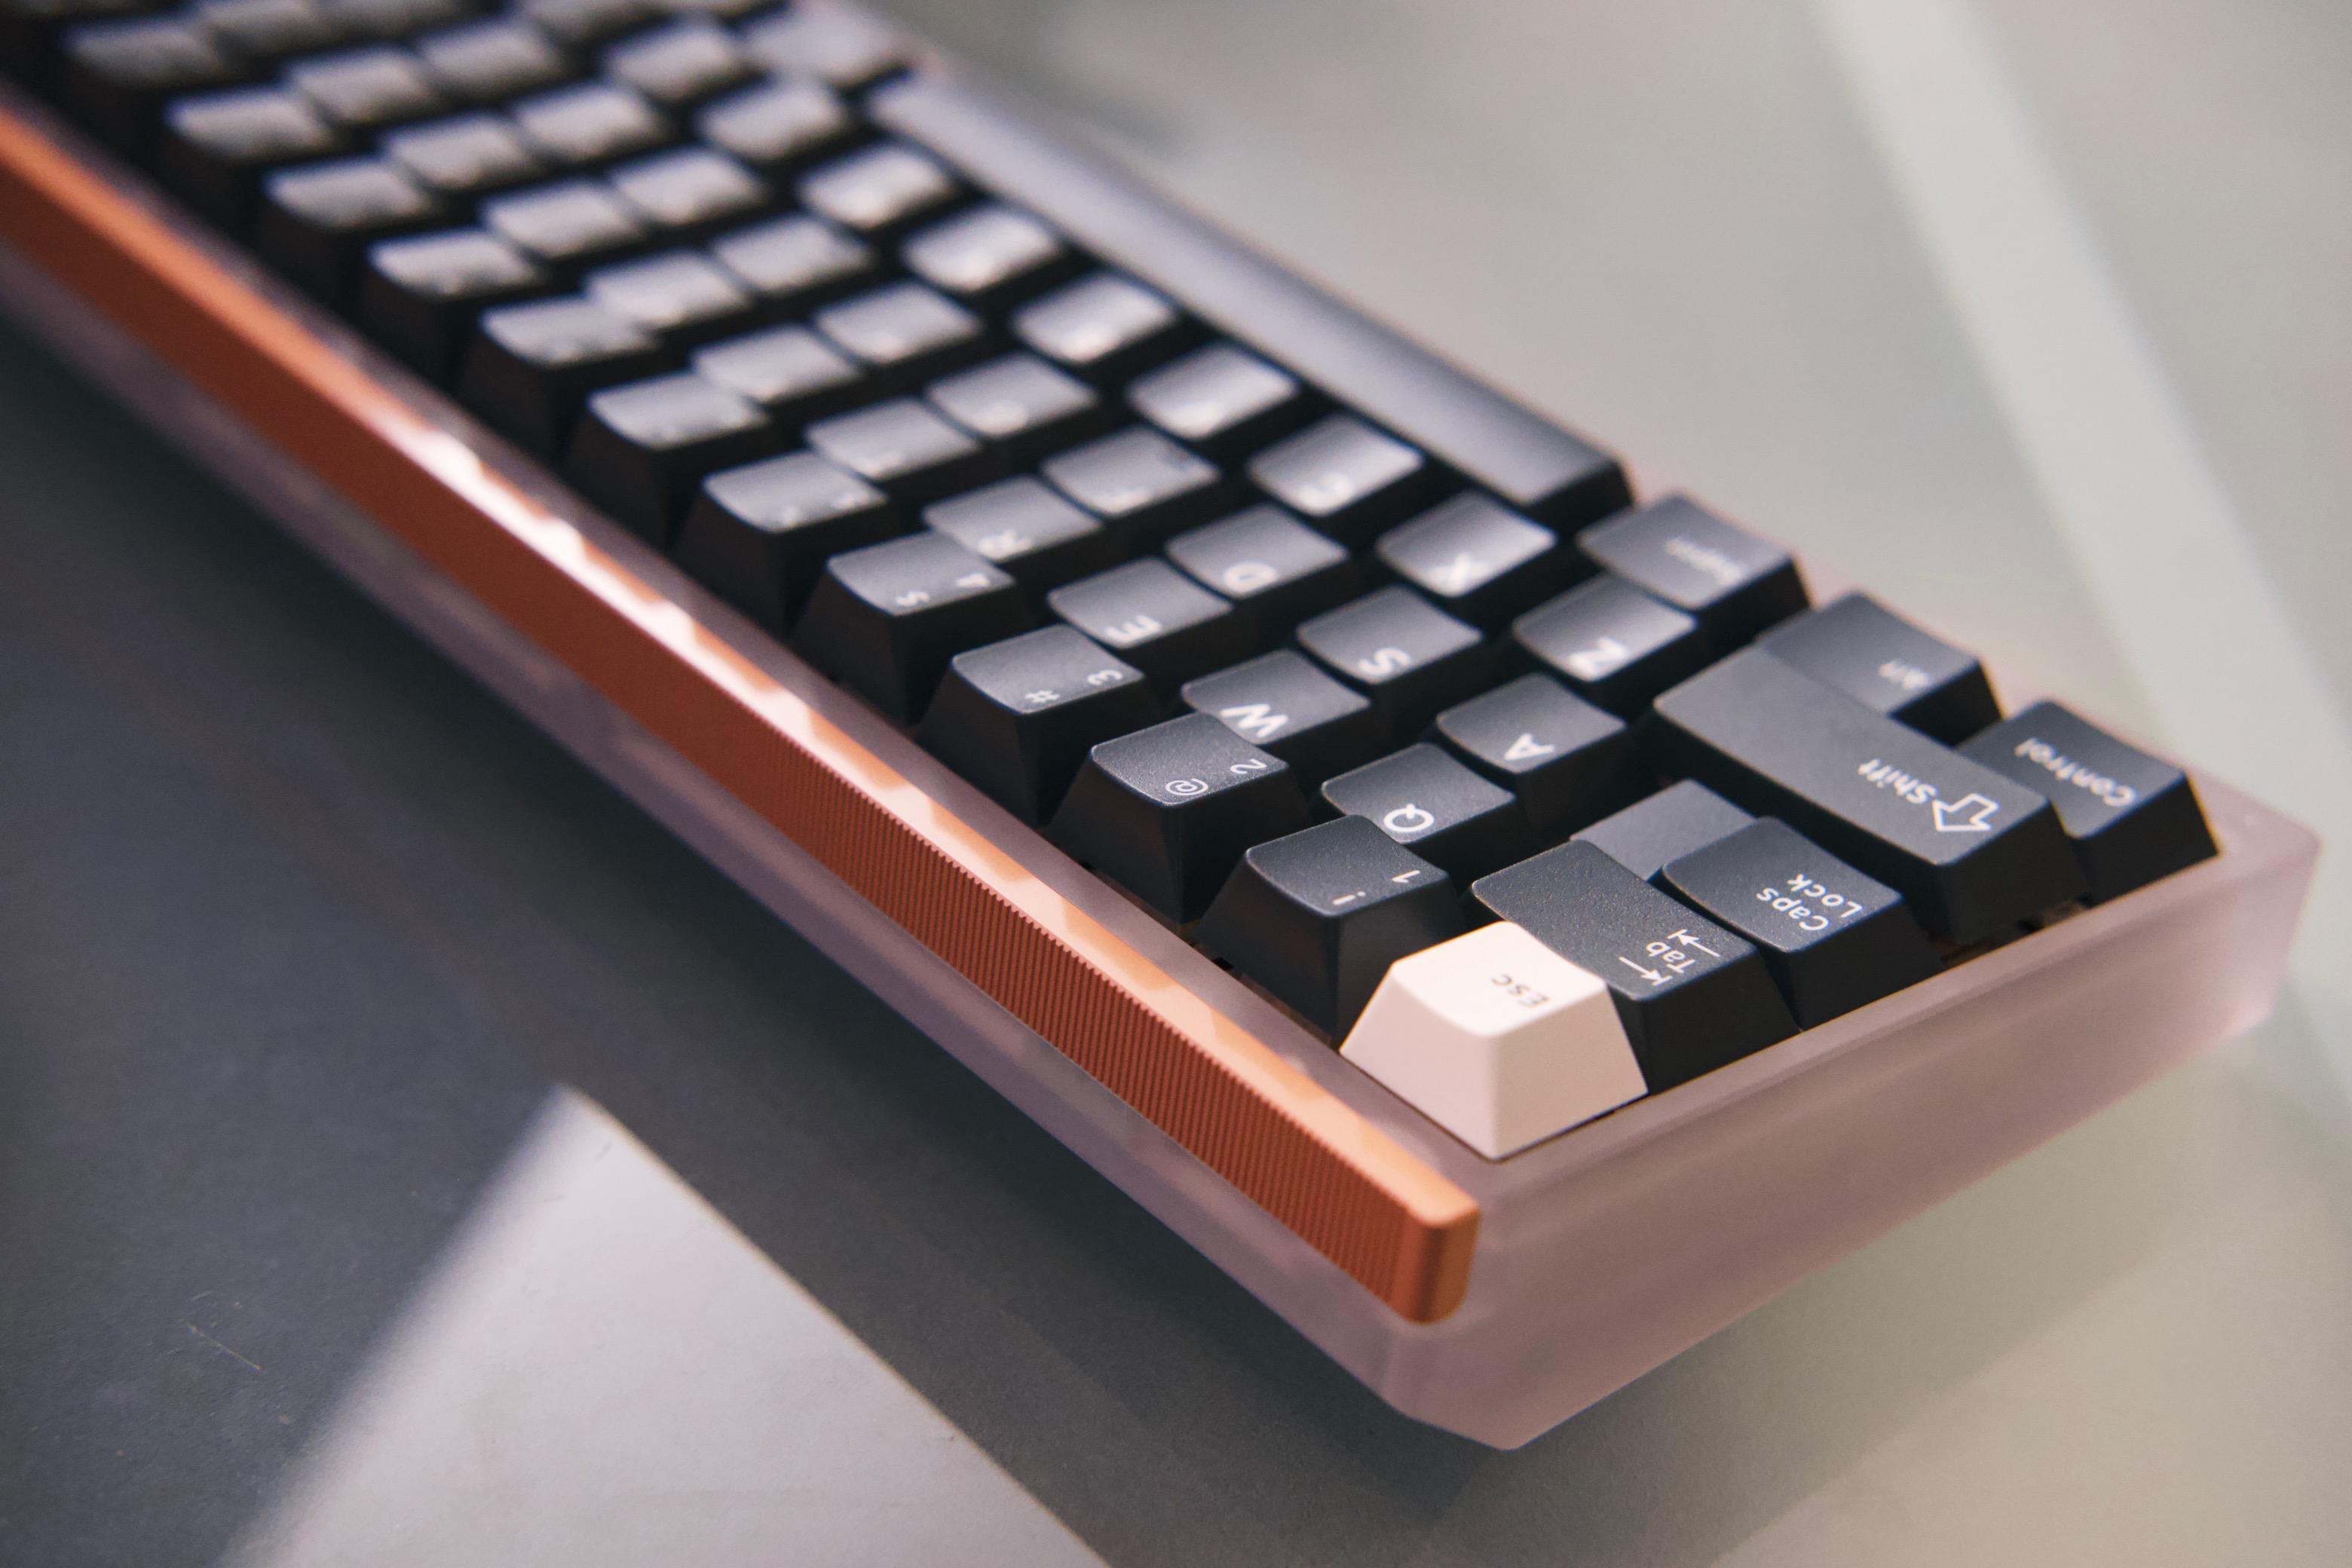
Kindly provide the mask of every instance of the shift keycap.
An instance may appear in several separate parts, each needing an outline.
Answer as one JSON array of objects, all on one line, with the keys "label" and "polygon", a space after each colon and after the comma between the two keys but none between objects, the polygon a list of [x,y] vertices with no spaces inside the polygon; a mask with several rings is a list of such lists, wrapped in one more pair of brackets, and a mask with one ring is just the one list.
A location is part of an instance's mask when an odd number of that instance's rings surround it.
[{"label": "shift keycap", "polygon": [[1756,646],[1866,705],[1948,744],[1957,744],[2000,720],[1999,709],[1982,666],[1975,657],[1936,637],[1890,612],[1865,595],[1854,593],[1787,620],[1760,635]]},{"label": "shift keycap", "polygon": [[1055,811],[1094,745],[1151,724],[1160,709],[1139,671],[1067,626],[1050,626],[956,655],[916,736],[917,742],[1024,821],[1039,825]]},{"label": "shift keycap", "polygon": [[1447,875],[1359,817],[1342,817],[1250,848],[1209,908],[1196,931],[1196,942],[1328,1035],[1345,1036],[1394,962],[1460,934],[1465,919]]},{"label": "shift keycap", "polygon": [[1796,1030],[1793,1020],[1755,947],[1656,890],[1592,844],[1570,842],[1478,881],[1471,891],[1488,911],[1524,929],[1549,948],[1595,975],[1609,987],[1648,1087],[1654,1092],[1683,1083],[1786,1037]]},{"label": "shift keycap", "polygon": [[924,713],[954,654],[1027,630],[1034,618],[1012,577],[940,533],[923,531],[836,556],[827,563],[797,627],[796,641],[812,664],[863,696],[895,721],[910,722]]},{"label": "shift keycap", "polygon": [[1594,563],[1695,617],[1717,654],[1730,652],[1770,626],[1804,608],[1808,599],[1793,559],[1782,546],[1728,523],[1685,497],[1674,496],[1585,529],[1576,537],[1579,549]]},{"label": "shift keycap", "polygon": [[1169,921],[1183,923],[1201,915],[1249,847],[1308,826],[1307,804],[1283,761],[1244,742],[1216,718],[1193,712],[1096,746],[1051,824],[1052,839]]},{"label": "shift keycap", "polygon": [[1982,940],[2084,893],[2086,882],[2046,797],[1865,707],[1759,650],[1748,648],[1660,697],[1645,742],[1664,771],[1693,776],[1759,815],[1779,816],[1838,856],[1898,890],[1933,932],[1962,944]]}]

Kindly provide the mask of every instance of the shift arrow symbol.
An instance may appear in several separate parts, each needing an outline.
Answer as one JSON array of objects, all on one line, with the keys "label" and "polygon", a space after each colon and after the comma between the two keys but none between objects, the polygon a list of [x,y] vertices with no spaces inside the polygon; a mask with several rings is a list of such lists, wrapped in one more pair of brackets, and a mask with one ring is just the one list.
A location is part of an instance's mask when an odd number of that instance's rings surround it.
[{"label": "shift arrow symbol", "polygon": [[1528,761],[1555,753],[1559,748],[1553,745],[1538,742],[1531,732],[1523,732],[1507,750],[1503,760],[1507,762]]},{"label": "shift arrow symbol", "polygon": [[2000,809],[1998,802],[1972,792],[1955,803],[1938,799],[1931,802],[1937,830],[1941,833],[1990,832],[1990,820]]}]

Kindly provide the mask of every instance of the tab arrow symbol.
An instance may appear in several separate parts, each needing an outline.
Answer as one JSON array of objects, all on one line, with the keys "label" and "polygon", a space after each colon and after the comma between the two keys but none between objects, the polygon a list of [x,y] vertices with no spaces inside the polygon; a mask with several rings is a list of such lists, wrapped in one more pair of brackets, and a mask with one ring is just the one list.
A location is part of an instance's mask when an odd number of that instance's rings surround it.
[{"label": "tab arrow symbol", "polygon": [[1973,791],[1955,803],[1938,799],[1930,802],[1938,833],[1990,832],[1990,820],[2000,809],[1998,803]]},{"label": "tab arrow symbol", "polygon": [[1553,745],[1538,742],[1531,732],[1523,732],[1509,747],[1504,754],[1504,762],[1528,761],[1555,753],[1559,748]]}]

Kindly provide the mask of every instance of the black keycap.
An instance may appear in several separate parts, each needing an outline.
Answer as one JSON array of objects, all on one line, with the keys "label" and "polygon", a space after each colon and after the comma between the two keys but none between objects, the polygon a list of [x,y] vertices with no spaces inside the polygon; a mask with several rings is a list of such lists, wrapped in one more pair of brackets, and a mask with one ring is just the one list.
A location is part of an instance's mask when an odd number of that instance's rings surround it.
[{"label": "black keycap", "polygon": [[495,114],[472,112],[399,129],[386,134],[380,144],[383,152],[429,187],[450,195],[477,195],[526,183],[544,175],[546,166],[511,122]]},{"label": "black keycap", "polygon": [[1118,384],[1197,342],[1201,329],[1163,296],[1127,277],[1100,271],[1067,284],[1014,311],[1009,321],[1013,333],[1040,355],[1099,384]]},{"label": "black keycap", "polygon": [[544,159],[574,169],[591,167],[667,146],[677,137],[673,125],[640,92],[618,84],[593,80],[519,100],[510,109],[516,125]]},{"label": "black keycap", "polygon": [[1471,890],[1480,903],[1607,983],[1646,1084],[1654,1093],[1696,1078],[1793,1034],[1794,1021],[1753,946],[1658,891],[1591,843],[1572,841],[1478,881]]},{"label": "black keycap", "polygon": [[656,0],[657,9],[666,14],[678,16],[699,16],[721,21],[740,22],[763,11],[778,7],[779,0]]},{"label": "black keycap", "polygon": [[58,33],[75,25],[125,19],[152,9],[148,0],[0,0],[0,69],[31,84],[47,80]]},{"label": "black keycap", "polygon": [[1724,521],[1683,496],[1672,496],[1586,529],[1577,535],[1577,547],[1591,560],[1696,618],[1716,653],[1731,652],[1770,626],[1806,607],[1807,595],[1794,562],[1784,548]]},{"label": "black keycap", "polygon": [[1418,734],[1439,711],[1487,685],[1495,668],[1495,648],[1474,627],[1439,611],[1406,589],[1391,586],[1304,622],[1296,632],[1298,643],[1328,668],[1371,699],[1390,733],[1402,738]]},{"label": "black keycap", "polygon": [[683,570],[772,631],[788,630],[832,555],[891,539],[904,528],[900,515],[877,489],[810,453],[800,452],[716,474],[707,479],[681,527],[675,553]]},{"label": "black keycap", "polygon": [[320,0],[320,8],[342,36],[357,39],[405,41],[427,30],[447,26],[464,21],[473,8],[468,0]]},{"label": "black keycap", "polygon": [[1356,595],[1362,586],[1360,572],[1342,547],[1270,504],[1258,505],[1223,520],[1175,536],[1166,544],[1167,556],[1205,585],[1233,600],[1249,618],[1261,644],[1285,637],[1303,619],[1336,606]]},{"label": "black keycap", "polygon": [[614,387],[591,395],[570,445],[564,475],[581,492],[656,546],[665,546],[707,474],[740,465],[774,444],[774,432],[759,405],[688,371]]},{"label": "black keycap", "polygon": [[1547,677],[1530,674],[1438,714],[1432,732],[1479,773],[1517,795],[1535,831],[1547,838],[1591,822],[1624,802],[1633,783],[1633,734],[1621,721],[1577,697]]},{"label": "black keycap", "polygon": [[955,656],[916,736],[917,742],[1025,823],[1041,824],[1055,811],[1094,745],[1151,724],[1160,710],[1140,673],[1067,626],[1050,626]]},{"label": "black keycap", "polygon": [[925,711],[953,655],[1024,631],[1034,623],[1029,605],[1011,577],[941,533],[922,531],[835,556],[825,565],[797,628],[796,643],[812,663],[897,721],[910,722]]},{"label": "black keycap", "polygon": [[1465,883],[1521,858],[1534,847],[1532,833],[1516,796],[1476,774],[1435,745],[1416,744],[1328,780],[1321,787],[1321,799],[1331,811],[1369,820],[1391,838]]},{"label": "black keycap", "polygon": [[870,15],[845,5],[829,5],[820,9],[796,7],[751,26],[744,33],[745,47],[769,69],[782,75],[809,77],[843,90],[861,90],[907,68],[911,47],[904,35]]},{"label": "black keycap", "polygon": [[1248,464],[1249,475],[1261,489],[1318,528],[1351,544],[1360,543],[1412,515],[1429,501],[1433,487],[1442,481],[1421,452],[1348,415],[1332,415],[1261,453]]},{"label": "black keycap", "polygon": [[752,324],[753,297],[730,273],[695,251],[676,250],[591,270],[582,280],[583,292],[673,343],[690,345],[740,332]]},{"label": "black keycap", "polygon": [[814,332],[801,327],[780,327],[722,341],[698,350],[691,358],[694,369],[707,378],[764,406],[779,432],[796,434],[811,423],[867,400],[869,389],[855,364]]},{"label": "black keycap", "polygon": [[1100,437],[1045,460],[1041,470],[1055,486],[1113,526],[1132,548],[1150,549],[1177,531],[1216,515],[1230,500],[1223,477],[1215,468],[1152,430],[1138,426]]},{"label": "black keycap", "polygon": [[1229,342],[1215,342],[1201,348],[1140,377],[1129,390],[1129,402],[1139,415],[1168,434],[1221,461],[1238,460],[1307,423],[1321,405],[1293,376]]},{"label": "black keycap", "polygon": [[1296,650],[1281,649],[1185,683],[1180,698],[1190,710],[1217,717],[1244,739],[1285,760],[1307,788],[1318,787],[1329,776],[1366,763],[1384,747],[1387,737],[1368,699],[1328,676]]},{"label": "black keycap", "polygon": [[563,53],[536,28],[518,20],[499,19],[458,27],[424,38],[415,47],[436,80],[456,95],[477,103],[496,103],[562,82],[572,71]]},{"label": "black keycap", "polygon": [[1110,408],[1092,388],[1030,354],[1016,353],[943,378],[926,390],[927,401],[954,422],[986,440],[1016,465],[1103,432],[1113,415]]},{"label": "black keycap", "polygon": [[371,131],[420,120],[443,112],[450,107],[417,57],[407,50],[383,44],[295,61],[285,70],[285,81],[306,97],[334,122],[355,131]]},{"label": "black keycap", "polygon": [[2182,771],[2117,739],[2057,703],[2042,701],[1987,731],[1960,747],[1960,754],[2049,796],[2085,873],[2090,902],[2117,897],[2206,858],[2218,852],[2189,780]]},{"label": "black keycap", "polygon": [[552,277],[527,256],[484,230],[461,229],[384,242],[372,248],[359,285],[357,310],[360,321],[377,340],[430,378],[444,380],[454,371],[483,310],[545,292],[553,286]]},{"label": "black keycap", "polygon": [[164,181],[199,210],[235,232],[247,223],[259,180],[264,171],[290,163],[324,157],[340,150],[342,139],[303,98],[280,87],[237,89],[178,100],[165,110],[156,154],[158,170]]},{"label": "black keycap", "polygon": [[1047,593],[1046,605],[1053,614],[1113,650],[1143,671],[1163,696],[1171,696],[1182,682],[1245,658],[1252,647],[1246,624],[1225,600],[1200,587],[1163,561],[1148,557],[1065,584]]},{"label": "black keycap", "polygon": [[865,367],[879,387],[895,391],[971,363],[989,352],[982,322],[969,310],[923,284],[901,281],[849,298],[817,310],[811,322],[818,331]]},{"label": "black keycap", "polygon": [[518,9],[526,17],[568,47],[583,48],[625,34],[656,20],[665,9],[640,0],[520,0]]},{"label": "black keycap", "polygon": [[760,178],[738,161],[709,148],[689,147],[635,159],[614,168],[609,176],[614,189],[654,226],[673,239],[697,237],[726,225],[739,224],[770,204],[772,194]]},{"label": "black keycap", "polygon": [[700,109],[695,119],[698,137],[751,166],[772,174],[787,174],[813,159],[841,151],[860,134],[856,121],[837,95],[822,83],[808,79],[769,81],[729,94]]},{"label": "black keycap", "polygon": [[2048,799],[1983,765],[1967,759],[1756,649],[1734,655],[1658,699],[1643,741],[1662,770],[1696,778],[1758,814],[1779,816],[1866,873],[1895,887],[1931,931],[1960,943],[1978,942],[2084,893],[2085,883]]},{"label": "black keycap", "polygon": [[869,247],[819,219],[804,215],[767,221],[723,235],[709,246],[713,255],[780,310],[802,310],[864,287],[877,275],[876,259]]},{"label": "black keycap", "polygon": [[459,380],[460,397],[488,423],[544,457],[560,452],[587,394],[601,387],[645,378],[667,367],[670,361],[654,333],[591,300],[568,297],[508,306],[486,311],[464,359]]},{"label": "black keycap", "polygon": [[1085,263],[1055,230],[1030,214],[992,203],[966,211],[916,232],[904,245],[901,255],[909,272],[975,310],[992,314],[1072,277]]},{"label": "black keycap", "polygon": [[1748,825],[1708,847],[1667,863],[1660,877],[1662,887],[1755,946],[1801,1028],[1814,1026],[1930,976],[1939,966],[1932,944],[1896,892],[1828,855],[1783,822],[1768,818]]},{"label": "black keycap", "polygon": [[682,19],[629,37],[606,48],[602,58],[604,73],[667,108],[684,109],[754,79],[757,67],[730,33],[706,18]]},{"label": "black keycap", "polygon": [[1111,565],[1119,556],[1118,542],[1105,525],[1034,479],[1024,476],[986,486],[929,507],[922,514],[926,525],[946,534],[1007,572],[1034,595]]},{"label": "black keycap", "polygon": [[573,178],[489,198],[479,209],[483,225],[520,248],[557,268],[581,269],[640,253],[655,245],[655,236],[637,210],[599,182]]},{"label": "black keycap", "polygon": [[1465,492],[1381,535],[1374,552],[1384,566],[1450,614],[1492,632],[1558,591],[1574,577],[1587,574],[1554,533],[1481,495]]},{"label": "black keycap", "polygon": [[1603,709],[1628,717],[1637,714],[1654,697],[1706,666],[1708,657],[1706,638],[1692,616],[1654,599],[1621,578],[1604,574],[1582,584],[1514,621],[1511,636],[1518,647],[1580,696]]},{"label": "black keycap", "polygon": [[1856,592],[1779,624],[1758,637],[1757,646],[1861,702],[1948,744],[1956,744],[2000,720],[1999,707],[1979,660],[1894,615],[1867,595]]},{"label": "black keycap", "polygon": [[1576,841],[1591,843],[1638,876],[1654,884],[1664,865],[1726,837],[1756,819],[1696,782],[1684,779],[1620,810],[1574,835]]},{"label": "black keycap", "polygon": [[1249,847],[1308,826],[1307,807],[1297,782],[1282,760],[1246,743],[1213,717],[1192,712],[1096,746],[1052,821],[1052,839],[1166,919],[1181,923],[1199,917]]},{"label": "black keycap", "polygon": [[248,60],[269,61],[329,48],[341,41],[342,35],[316,0],[198,0],[188,12],[222,47]]},{"label": "black keycap", "polygon": [[118,147],[137,153],[144,149],[166,100],[237,84],[247,73],[199,24],[182,17],[166,17],[79,24],[67,30],[60,42],[58,97],[79,121]]},{"label": "black keycap", "polygon": [[887,142],[856,152],[810,171],[801,181],[797,190],[803,205],[844,228],[870,238],[894,237],[899,231],[940,213],[960,195],[960,183],[937,159],[903,143]]},{"label": "black keycap", "polygon": [[1458,900],[1444,873],[1359,817],[1323,823],[1250,849],[1204,915],[1195,935],[1197,942],[1333,1038],[1345,1036],[1393,962],[1462,933],[1464,921]]},{"label": "black keycap", "polygon": [[994,465],[992,453],[916,399],[898,398],[812,423],[805,433],[809,445],[825,458],[869,480],[902,503],[919,504],[971,488],[992,474]]},{"label": "black keycap", "polygon": [[255,232],[255,247],[298,285],[337,306],[346,298],[367,248],[376,242],[447,221],[442,201],[395,163],[380,157],[342,160],[299,166],[268,174],[263,182]]}]

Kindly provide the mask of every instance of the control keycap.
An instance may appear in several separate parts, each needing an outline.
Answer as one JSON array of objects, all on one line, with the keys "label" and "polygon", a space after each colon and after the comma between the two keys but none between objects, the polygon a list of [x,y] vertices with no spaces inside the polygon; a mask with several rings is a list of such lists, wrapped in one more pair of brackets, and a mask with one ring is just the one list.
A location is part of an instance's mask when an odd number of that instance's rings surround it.
[{"label": "control keycap", "polygon": [[1535,847],[1526,816],[1515,796],[1476,774],[1437,746],[1419,743],[1328,780],[1320,793],[1331,811],[1367,819],[1389,837],[1465,883],[1528,854]]},{"label": "control keycap", "polygon": [[2126,743],[2055,702],[2043,701],[1986,731],[1960,748],[1960,754],[2048,795],[2084,870],[2091,902],[2115,898],[2214,855],[2217,849],[2189,779],[2181,770]]},{"label": "control keycap", "polygon": [[1200,587],[1163,561],[1147,557],[1065,584],[1045,595],[1051,613],[1114,651],[1143,671],[1162,696],[1172,695],[1184,681],[1246,657],[1251,646],[1246,624],[1227,601]]},{"label": "control keycap", "polygon": [[1034,620],[1026,600],[1010,576],[941,533],[922,531],[835,556],[826,564],[797,627],[796,643],[813,665],[863,696],[894,721],[912,722],[926,710],[954,654],[1028,630]]},{"label": "control keycap", "polygon": [[1359,817],[1343,817],[1252,847],[1210,906],[1194,935],[1199,945],[1254,981],[1322,1031],[1338,1037],[1348,1033],[1394,962],[1461,934],[1465,919],[1447,875]]},{"label": "control keycap", "polygon": [[1646,595],[1622,578],[1605,574],[1582,584],[1519,617],[1512,626],[1512,638],[1540,665],[1584,700],[1623,717],[1633,717],[1658,694],[1706,666],[1708,655],[1705,638],[1693,617]]},{"label": "control keycap", "polygon": [[1639,877],[1655,885],[1664,865],[1739,831],[1756,818],[1698,783],[1685,779],[1634,803],[1573,834],[1577,841],[1592,843]]},{"label": "control keycap", "polygon": [[1686,498],[1674,495],[1583,530],[1577,537],[1577,547],[1594,563],[1693,616],[1717,654],[1739,647],[1763,629],[1804,608],[1809,601],[1794,562],[1785,548],[1727,522]]},{"label": "control keycap", "polygon": [[1025,823],[1041,824],[1057,808],[1094,745],[1150,725],[1160,716],[1160,703],[1139,671],[1068,626],[1050,626],[956,655],[916,735],[917,742]]},{"label": "control keycap", "polygon": [[1283,761],[1244,742],[1215,717],[1192,712],[1096,746],[1051,824],[1051,838],[1169,921],[1182,924],[1200,916],[1248,848],[1308,826],[1307,804]]},{"label": "control keycap", "polygon": [[1621,721],[1572,694],[1546,676],[1528,675],[1438,714],[1432,732],[1482,774],[1517,795],[1536,833],[1548,838],[1597,818],[1625,798],[1633,777],[1633,735]]},{"label": "control keycap", "polygon": [[1465,493],[1381,535],[1374,551],[1382,564],[1452,616],[1492,631],[1538,603],[1583,573],[1571,564],[1575,559],[1554,533],[1479,494]]},{"label": "control keycap", "polygon": [[1315,788],[1333,774],[1361,765],[1386,744],[1386,731],[1369,700],[1324,673],[1297,650],[1281,649],[1189,681],[1181,688],[1181,700],[1190,710],[1216,716],[1245,740],[1284,759],[1293,769],[1305,787]]},{"label": "control keycap", "polygon": [[1748,825],[1703,849],[1668,862],[1660,876],[1662,887],[1756,945],[1801,1028],[1811,1027],[1933,975],[1937,958],[1927,936],[1895,891],[1839,861],[1780,821],[1766,818]]},{"label": "control keycap", "polygon": [[1663,771],[1694,777],[1758,814],[1779,816],[1857,868],[1896,889],[1932,932],[1963,944],[1981,940],[2084,893],[2085,881],[2047,798],[1986,766],[1958,754],[1760,651],[1748,648],[1660,697],[1645,741]]},{"label": "control keycap", "polygon": [[1493,914],[1523,928],[1552,951],[1592,973],[1609,987],[1644,1079],[1654,1092],[1690,1080],[1793,1034],[1795,1023],[1755,947],[1656,890],[1592,844],[1572,841],[1477,881],[1471,892]]},{"label": "control keycap", "polygon": [[1755,645],[1869,707],[1946,743],[1955,745],[1999,721],[2000,712],[1980,661],[1893,614],[1866,595],[1853,592],[1821,607],[1790,618],[1762,634]]},{"label": "control keycap", "polygon": [[1304,623],[1297,631],[1298,644],[1343,679],[1370,696],[1391,734],[1402,738],[1417,735],[1439,711],[1485,686],[1495,667],[1495,649],[1475,628],[1439,611],[1408,589],[1384,588]]},{"label": "control keycap", "polygon": [[877,489],[811,453],[800,452],[724,471],[707,479],[680,529],[675,555],[689,574],[772,631],[788,630],[831,556],[885,541],[904,531],[902,517]]}]

